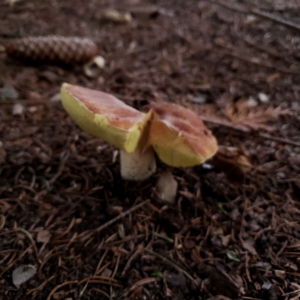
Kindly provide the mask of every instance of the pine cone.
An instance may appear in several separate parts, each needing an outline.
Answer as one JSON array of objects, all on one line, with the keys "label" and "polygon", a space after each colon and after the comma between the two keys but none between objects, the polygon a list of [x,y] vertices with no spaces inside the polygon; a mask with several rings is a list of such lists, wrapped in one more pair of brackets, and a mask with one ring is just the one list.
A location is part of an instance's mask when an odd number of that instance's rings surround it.
[{"label": "pine cone", "polygon": [[98,46],[91,40],[86,38],[74,37],[50,36],[45,37],[30,37],[11,41],[5,48],[7,55],[13,58],[25,60],[44,62],[60,62],[68,64],[75,63],[85,63],[98,54]]}]

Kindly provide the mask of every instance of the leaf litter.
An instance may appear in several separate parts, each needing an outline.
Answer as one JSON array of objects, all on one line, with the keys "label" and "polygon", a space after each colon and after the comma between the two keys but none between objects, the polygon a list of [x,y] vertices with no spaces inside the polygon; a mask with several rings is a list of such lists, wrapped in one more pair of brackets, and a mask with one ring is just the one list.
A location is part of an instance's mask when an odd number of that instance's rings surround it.
[{"label": "leaf litter", "polygon": [[[57,298],[150,299],[234,299],[297,299],[299,295],[299,250],[300,239],[299,170],[299,118],[294,110],[294,102],[299,100],[299,74],[289,64],[296,59],[298,48],[296,33],[279,19],[265,18],[263,13],[252,23],[246,23],[247,15],[236,10],[224,12],[225,8],[210,1],[186,1],[176,2],[164,0],[150,10],[146,4],[142,18],[143,3],[111,7],[117,11],[132,12],[132,20],[127,23],[102,22],[97,14],[109,8],[104,2],[85,5],[75,12],[73,8],[78,1],[46,7],[34,0],[35,11],[18,1],[12,8],[7,4],[2,5],[0,11],[0,28],[8,29],[0,35],[3,45],[7,36],[16,37],[13,24],[21,24],[31,36],[51,33],[51,23],[58,34],[90,36],[99,42],[101,56],[105,59],[106,67],[90,79],[76,66],[68,68],[58,65],[32,66],[15,62],[0,52],[1,75],[0,89],[9,79],[18,95],[0,102],[0,261],[0,293],[7,299],[53,299]],[[163,100],[184,104],[199,113],[218,139],[220,147],[218,155],[223,165],[210,162],[212,168],[169,169],[177,182],[176,204],[168,206],[158,200],[154,191],[158,176],[141,183],[123,182],[120,177],[115,149],[81,132],[66,115],[57,96],[62,81],[66,81],[120,95],[128,105],[139,106],[148,101]],[[12,280],[13,269],[25,265],[34,265],[38,272],[16,289]],[[262,42],[265,49],[275,48],[281,57],[248,45],[234,33],[238,29],[241,36],[253,36]],[[262,10],[273,7],[271,1],[243,1],[244,8]],[[12,115],[13,108],[19,102],[24,108],[22,115]],[[251,95],[258,95],[257,105],[249,108],[247,101]],[[284,15],[294,19],[295,12],[287,7]],[[159,162],[157,175],[166,172],[166,167]],[[227,6],[236,8],[236,1],[228,1]],[[234,55],[227,50],[235,44]],[[65,13],[57,15],[57,7]],[[21,19],[22,12],[30,17]],[[288,59],[281,58],[288,53]]]}]

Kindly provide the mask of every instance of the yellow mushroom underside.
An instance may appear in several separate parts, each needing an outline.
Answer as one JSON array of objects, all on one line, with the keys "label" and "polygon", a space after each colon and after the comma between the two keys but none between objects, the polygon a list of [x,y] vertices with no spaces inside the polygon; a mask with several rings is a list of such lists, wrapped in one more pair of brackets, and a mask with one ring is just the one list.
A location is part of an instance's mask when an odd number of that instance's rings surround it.
[{"label": "yellow mushroom underside", "polygon": [[145,114],[134,109],[124,103],[111,95],[105,93],[71,85],[64,83],[61,89],[61,95],[62,103],[65,109],[78,126],[84,131],[92,136],[100,138],[119,149],[123,150],[129,153],[133,153],[138,145],[138,143],[145,126],[151,118],[152,112]]}]

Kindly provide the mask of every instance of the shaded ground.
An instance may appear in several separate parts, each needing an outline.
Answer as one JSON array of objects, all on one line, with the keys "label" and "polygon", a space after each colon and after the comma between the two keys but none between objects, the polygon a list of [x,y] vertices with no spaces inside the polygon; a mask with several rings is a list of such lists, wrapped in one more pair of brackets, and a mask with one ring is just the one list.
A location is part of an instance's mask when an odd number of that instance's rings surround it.
[{"label": "shaded ground", "polygon": [[[11,85],[19,92],[18,100],[0,99],[0,208],[0,299],[167,299],[205,299],[218,295],[236,299],[299,299],[300,231],[300,177],[299,94],[300,90],[299,19],[300,6],[297,1],[226,1],[232,9],[206,1],[128,1],[122,4],[100,1],[19,1],[12,7],[0,2],[0,41],[3,46],[8,39],[23,36],[54,34],[88,36],[96,41],[107,64],[100,76],[92,79],[85,76],[80,66],[69,68],[47,65],[33,66],[21,64],[0,54],[0,86]],[[157,175],[141,184],[121,181],[115,149],[82,133],[64,112],[56,95],[64,81],[106,91],[118,95],[127,103],[137,106],[143,100],[160,99],[184,104],[199,112],[231,158],[215,161],[212,167],[171,170],[179,184],[177,204],[170,207],[156,200],[154,189],[157,176],[168,168],[160,163]],[[37,274],[18,289],[12,284],[12,271],[21,264],[32,264],[38,269]],[[101,19],[102,12],[109,7],[132,12],[133,22],[119,25]],[[21,116],[12,116],[14,103],[21,103],[25,109]],[[272,20],[261,12],[269,12],[277,16],[277,20]],[[299,24],[283,24],[282,19]],[[241,159],[248,167],[238,166]]]}]

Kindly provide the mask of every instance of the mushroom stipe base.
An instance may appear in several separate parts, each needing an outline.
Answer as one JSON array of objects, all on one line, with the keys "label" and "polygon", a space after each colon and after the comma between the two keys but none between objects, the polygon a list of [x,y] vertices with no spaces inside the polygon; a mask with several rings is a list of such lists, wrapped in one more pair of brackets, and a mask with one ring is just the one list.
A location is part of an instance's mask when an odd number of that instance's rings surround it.
[{"label": "mushroom stipe base", "polygon": [[144,153],[139,147],[132,153],[128,153],[120,149],[120,159],[121,177],[126,180],[133,180],[137,181],[146,179],[156,172],[156,164],[154,152],[152,147],[149,147]]}]

